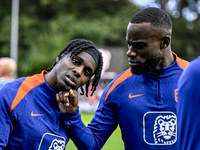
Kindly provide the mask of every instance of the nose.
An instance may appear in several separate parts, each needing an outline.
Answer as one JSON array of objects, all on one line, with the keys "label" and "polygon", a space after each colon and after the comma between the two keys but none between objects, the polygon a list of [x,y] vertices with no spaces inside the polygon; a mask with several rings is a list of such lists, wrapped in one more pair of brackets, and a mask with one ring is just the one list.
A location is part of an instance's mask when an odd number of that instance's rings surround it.
[{"label": "nose", "polygon": [[83,66],[79,66],[75,68],[74,69],[73,71],[77,77],[80,77],[83,72],[83,68],[85,68]]},{"label": "nose", "polygon": [[137,54],[133,49],[131,45],[128,49],[127,53],[125,54],[129,57],[135,57]]}]

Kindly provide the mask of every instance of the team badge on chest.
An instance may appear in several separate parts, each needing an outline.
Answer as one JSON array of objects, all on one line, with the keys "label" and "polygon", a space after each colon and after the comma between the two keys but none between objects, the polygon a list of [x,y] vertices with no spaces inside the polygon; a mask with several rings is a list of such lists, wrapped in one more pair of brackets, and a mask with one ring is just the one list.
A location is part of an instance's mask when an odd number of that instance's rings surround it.
[{"label": "team badge on chest", "polygon": [[143,137],[145,142],[150,145],[171,145],[177,142],[177,118],[175,114],[173,112],[163,111],[155,112],[157,111],[149,111],[151,112],[147,112],[143,117]]}]

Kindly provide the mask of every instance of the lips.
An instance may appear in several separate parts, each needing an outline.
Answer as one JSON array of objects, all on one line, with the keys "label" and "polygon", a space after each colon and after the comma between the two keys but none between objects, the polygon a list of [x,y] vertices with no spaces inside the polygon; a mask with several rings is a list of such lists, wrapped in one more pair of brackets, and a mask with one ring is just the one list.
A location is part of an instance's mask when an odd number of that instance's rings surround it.
[{"label": "lips", "polygon": [[136,66],[140,64],[139,62],[132,60],[129,58],[128,61],[129,61],[129,65],[132,66]]},{"label": "lips", "polygon": [[66,79],[67,83],[73,86],[77,85],[76,84],[76,81],[74,77],[72,76],[68,76],[70,75],[66,76]]}]

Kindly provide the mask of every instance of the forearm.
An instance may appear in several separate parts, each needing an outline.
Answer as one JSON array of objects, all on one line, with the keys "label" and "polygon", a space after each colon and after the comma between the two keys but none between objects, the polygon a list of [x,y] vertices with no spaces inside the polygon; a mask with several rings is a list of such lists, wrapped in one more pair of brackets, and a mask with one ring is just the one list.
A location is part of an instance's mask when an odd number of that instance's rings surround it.
[{"label": "forearm", "polygon": [[95,132],[90,128],[85,126],[81,119],[81,114],[80,116],[79,111],[78,109],[75,113],[71,114],[67,114],[63,115],[64,120],[65,124],[66,127],[70,134],[70,138],[72,139],[76,146],[79,150],[95,150],[100,149],[103,145],[104,144],[102,140],[96,136]]},{"label": "forearm", "polygon": [[98,137],[90,128],[85,126],[83,123],[84,122],[80,122],[76,124],[69,127],[70,137],[72,139],[76,146],[79,150],[97,150],[101,149],[101,148],[104,144],[102,140],[99,138]]}]

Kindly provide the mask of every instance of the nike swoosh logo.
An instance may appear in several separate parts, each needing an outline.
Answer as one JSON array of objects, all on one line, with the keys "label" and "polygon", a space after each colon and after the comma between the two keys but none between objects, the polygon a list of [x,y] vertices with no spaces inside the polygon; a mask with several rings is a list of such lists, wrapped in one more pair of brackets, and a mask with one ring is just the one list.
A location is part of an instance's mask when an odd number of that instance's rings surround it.
[{"label": "nike swoosh logo", "polygon": [[32,116],[43,116],[45,114],[34,114],[32,110],[31,115]]},{"label": "nike swoosh logo", "polygon": [[129,98],[133,98],[144,95],[144,94],[133,95],[132,96],[130,92],[129,97]]}]

